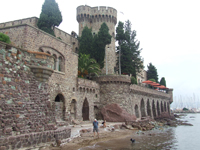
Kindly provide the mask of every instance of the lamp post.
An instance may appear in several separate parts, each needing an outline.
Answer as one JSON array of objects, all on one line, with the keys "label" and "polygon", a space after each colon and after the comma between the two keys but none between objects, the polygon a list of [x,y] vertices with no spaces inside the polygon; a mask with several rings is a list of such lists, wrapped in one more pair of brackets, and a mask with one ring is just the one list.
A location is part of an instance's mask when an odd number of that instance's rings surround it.
[{"label": "lamp post", "polygon": [[[105,51],[106,57],[106,76],[108,73],[108,68],[107,57],[107,53]],[[108,49],[107,52],[109,50],[109,46],[108,45]]]},{"label": "lamp post", "polygon": [[119,75],[121,75],[121,39],[119,42]]}]

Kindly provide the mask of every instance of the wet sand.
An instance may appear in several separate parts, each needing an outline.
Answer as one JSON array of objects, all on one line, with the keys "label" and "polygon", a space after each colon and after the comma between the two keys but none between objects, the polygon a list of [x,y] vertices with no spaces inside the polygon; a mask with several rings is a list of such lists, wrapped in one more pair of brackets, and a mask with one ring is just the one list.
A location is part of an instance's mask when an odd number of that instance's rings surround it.
[{"label": "wet sand", "polygon": [[[91,149],[100,150],[105,149],[120,150],[124,149],[128,150],[135,149],[170,149],[172,144],[171,140],[173,135],[170,128],[165,129],[163,129],[165,128],[147,131],[141,131],[133,129],[119,129],[116,131],[105,131],[101,129],[100,130],[100,134],[99,139],[97,136],[93,138],[93,132],[86,133],[82,133],[81,136],[73,139],[68,143],[59,147],[51,147],[41,149],[44,150],[84,150]],[[130,138],[134,138],[136,141],[132,144],[130,140]]]}]

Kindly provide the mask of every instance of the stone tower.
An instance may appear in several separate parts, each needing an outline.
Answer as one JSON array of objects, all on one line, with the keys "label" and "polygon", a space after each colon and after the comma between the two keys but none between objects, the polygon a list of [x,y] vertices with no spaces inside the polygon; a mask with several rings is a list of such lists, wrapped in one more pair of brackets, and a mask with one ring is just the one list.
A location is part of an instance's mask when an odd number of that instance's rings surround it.
[{"label": "stone tower", "polygon": [[[88,28],[92,28],[92,32],[93,34],[97,34],[101,26],[101,24],[105,22],[109,28],[109,32],[112,37],[111,44],[105,46],[105,53],[106,54],[105,59],[105,64],[106,62],[106,57],[107,59],[107,73],[110,74],[114,74],[114,68],[116,65],[115,43],[115,26],[117,22],[117,10],[113,8],[109,7],[102,6],[98,7],[92,7],[85,5],[86,6],[81,6],[77,7],[77,20],[79,23],[79,35],[80,37],[85,26],[88,26]],[[106,63],[103,68],[102,73],[106,73]]]}]

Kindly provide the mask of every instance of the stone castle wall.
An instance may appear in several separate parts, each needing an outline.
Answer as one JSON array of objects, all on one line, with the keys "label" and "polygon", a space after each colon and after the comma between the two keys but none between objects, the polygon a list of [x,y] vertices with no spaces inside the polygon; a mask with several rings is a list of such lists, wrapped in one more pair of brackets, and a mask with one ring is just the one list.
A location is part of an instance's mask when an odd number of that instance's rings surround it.
[{"label": "stone castle wall", "polygon": [[144,117],[146,116],[150,116],[153,118],[158,117],[161,113],[162,112],[170,112],[171,93],[166,93],[159,91],[136,85],[134,85],[130,84],[130,77],[126,75],[120,75],[122,76],[114,75],[109,75],[105,76],[101,76],[95,80],[100,84],[100,93],[101,97],[100,99],[100,103],[102,107],[108,105],[106,104],[116,103],[118,104],[129,113],[134,115],[138,118]]},{"label": "stone castle wall", "polygon": [[[74,34],[72,35],[69,34],[63,31],[58,28],[55,27],[54,30],[55,35],[57,38],[60,37],[62,41],[71,45],[74,53],[75,52],[76,52],[78,48],[78,42],[77,38]],[[13,21],[2,23],[0,23],[0,28],[8,28],[21,26],[27,24],[25,25],[29,25],[33,27],[38,28],[37,26],[38,18],[36,17],[30,17],[32,18],[27,18]],[[16,35],[18,34],[13,34]],[[18,35],[19,37],[19,34]]]},{"label": "stone castle wall", "polygon": [[48,85],[47,80],[52,73],[53,59],[49,54],[39,52],[27,51],[23,49],[17,48],[7,44],[0,42],[0,94],[0,148],[9,149],[17,149],[25,147],[34,146],[44,143],[49,142],[54,142],[58,139],[64,139],[70,136],[70,128],[57,129],[56,124],[55,113],[52,109],[50,101],[50,95],[48,91]]}]

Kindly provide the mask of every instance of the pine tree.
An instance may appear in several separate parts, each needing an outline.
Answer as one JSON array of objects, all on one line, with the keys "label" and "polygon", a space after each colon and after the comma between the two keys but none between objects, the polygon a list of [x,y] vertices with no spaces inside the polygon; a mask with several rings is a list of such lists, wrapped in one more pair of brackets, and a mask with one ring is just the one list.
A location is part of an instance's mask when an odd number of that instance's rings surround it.
[{"label": "pine tree", "polygon": [[158,84],[158,76],[156,67],[153,65],[151,64],[153,63],[149,63],[149,65],[147,65],[148,70],[147,71],[147,80],[151,79],[155,79],[155,80]]},{"label": "pine tree", "polygon": [[[141,49],[139,49],[139,47],[140,43],[136,40],[136,33],[135,29],[133,32],[131,29],[131,23],[128,19],[125,23],[125,24],[119,21],[118,25],[116,29],[117,34],[116,37],[117,42],[118,40],[118,45],[120,45],[116,48],[119,50],[119,46],[121,46],[121,70],[122,74],[132,74],[136,79],[136,72],[140,72],[140,70],[144,68],[143,65],[141,58],[140,57],[139,58]],[[117,61],[117,65],[118,65],[119,61]],[[119,56],[118,59],[119,60]],[[119,51],[118,52],[119,54]]]},{"label": "pine tree", "polygon": [[45,0],[45,1],[42,7],[42,11],[40,15],[40,17],[37,24],[39,29],[40,29],[54,36],[55,36],[53,29],[55,26],[59,26],[62,21],[62,16],[57,3],[56,4],[55,0]]}]

